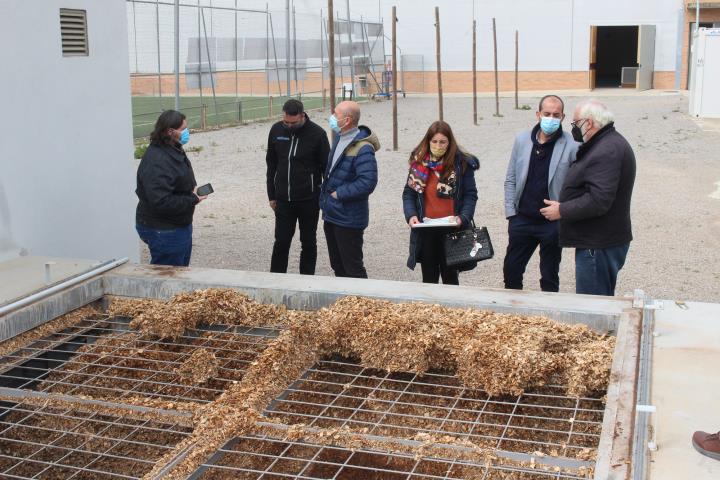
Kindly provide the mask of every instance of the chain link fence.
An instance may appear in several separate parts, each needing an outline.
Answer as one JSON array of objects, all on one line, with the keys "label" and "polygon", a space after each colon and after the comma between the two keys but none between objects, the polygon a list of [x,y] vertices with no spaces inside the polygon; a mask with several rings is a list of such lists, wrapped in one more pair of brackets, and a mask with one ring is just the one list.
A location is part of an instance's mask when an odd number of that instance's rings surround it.
[{"label": "chain link fence", "polygon": [[[300,98],[308,109],[325,107],[329,102],[329,77],[327,12],[318,11],[318,15],[284,10],[256,10],[241,8],[242,0],[184,0],[179,3],[179,30],[175,33],[175,2],[171,0],[127,0],[128,30],[134,137],[144,137],[149,134],[159,114],[166,109],[175,108],[176,92],[179,98],[179,109],[187,115],[189,128],[202,128],[246,122],[276,116],[287,98]],[[385,37],[381,21],[350,20],[337,17],[335,22],[336,98],[352,92],[356,99],[382,92],[385,66]],[[178,89],[176,89],[175,58],[176,33],[179,47]]]}]

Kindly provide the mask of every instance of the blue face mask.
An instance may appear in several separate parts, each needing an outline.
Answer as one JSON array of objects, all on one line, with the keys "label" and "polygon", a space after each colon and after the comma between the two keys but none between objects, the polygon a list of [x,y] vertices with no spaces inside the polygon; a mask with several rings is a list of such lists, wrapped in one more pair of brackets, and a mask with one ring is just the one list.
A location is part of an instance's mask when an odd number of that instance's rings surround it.
[{"label": "blue face mask", "polygon": [[185,128],[181,133],[179,140],[180,145],[184,145],[188,143],[190,137],[190,133],[188,128]]},{"label": "blue face mask", "polygon": [[337,134],[340,134],[342,128],[338,125],[338,121],[335,115],[331,115],[328,120],[331,130]]},{"label": "blue face mask", "polygon": [[543,132],[547,135],[551,135],[555,133],[559,128],[561,124],[561,120],[557,118],[551,117],[541,117],[540,126]]}]

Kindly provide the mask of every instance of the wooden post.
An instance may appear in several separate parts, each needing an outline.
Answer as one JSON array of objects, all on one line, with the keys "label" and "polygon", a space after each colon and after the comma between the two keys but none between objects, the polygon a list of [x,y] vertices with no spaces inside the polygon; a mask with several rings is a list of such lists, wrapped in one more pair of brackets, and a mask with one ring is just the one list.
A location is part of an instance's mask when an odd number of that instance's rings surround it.
[{"label": "wooden post", "polygon": [[477,118],[477,83],[476,76],[477,68],[476,59],[477,55],[476,50],[476,20],[473,20],[473,40],[472,51],[473,59],[472,57],[473,85],[473,119],[474,125],[478,125]]},{"label": "wooden post", "polygon": [[336,89],[335,66],[335,46],[334,41],[335,37],[334,22],[334,15],[333,0],[328,0],[328,49],[329,71],[330,109],[332,114],[334,113],[336,104]]},{"label": "wooden post", "polygon": [[497,49],[496,21],[495,17],[492,19],[493,27],[493,34],[494,56],[494,69],[495,85],[495,89],[496,111],[495,116],[500,117],[499,106],[499,83],[498,72]]},{"label": "wooden post", "polygon": [[515,35],[515,110],[519,109],[518,93],[519,87],[518,69],[519,65],[519,33],[517,29]]},{"label": "wooden post", "polygon": [[207,114],[208,108],[207,104],[201,104],[201,129],[205,130],[206,128],[207,130]]},{"label": "wooden post", "polygon": [[398,151],[398,123],[397,116],[398,118],[397,105],[397,58],[396,35],[396,26],[397,22],[396,11],[396,6],[392,6],[392,82],[393,122],[393,151]]},{"label": "wooden post", "polygon": [[238,101],[238,122],[241,123],[243,122],[243,114],[242,101]]},{"label": "wooden post", "polygon": [[438,90],[438,94],[439,120],[442,121],[443,119],[443,95],[442,86],[441,63],[441,54],[440,31],[439,9],[436,5],[435,10],[436,43],[437,74]]},{"label": "wooden post", "polygon": [[326,107],[327,95],[327,89],[323,88],[322,91],[322,110],[324,111]]}]

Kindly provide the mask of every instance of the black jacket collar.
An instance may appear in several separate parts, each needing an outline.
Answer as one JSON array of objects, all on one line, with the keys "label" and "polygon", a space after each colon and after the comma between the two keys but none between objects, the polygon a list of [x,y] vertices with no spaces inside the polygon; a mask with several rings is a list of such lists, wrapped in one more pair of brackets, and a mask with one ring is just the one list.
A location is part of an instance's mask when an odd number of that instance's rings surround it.
[{"label": "black jacket collar", "polygon": [[160,148],[166,152],[174,159],[181,162],[184,161],[187,157],[185,152],[181,145],[177,144],[178,145],[160,144]]},{"label": "black jacket collar", "polygon": [[603,127],[589,140],[580,145],[578,149],[578,154],[583,154],[587,152],[598,140],[606,135],[610,132],[615,131],[614,122],[610,122],[610,123]]}]

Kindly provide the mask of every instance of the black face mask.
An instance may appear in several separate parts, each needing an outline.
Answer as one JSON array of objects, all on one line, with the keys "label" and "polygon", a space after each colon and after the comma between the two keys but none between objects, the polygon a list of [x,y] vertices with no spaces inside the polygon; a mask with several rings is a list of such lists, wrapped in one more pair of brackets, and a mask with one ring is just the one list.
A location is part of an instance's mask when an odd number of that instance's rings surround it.
[{"label": "black face mask", "polygon": [[571,132],[572,136],[575,141],[580,143],[584,143],[584,140],[581,128],[576,125],[572,127]]},{"label": "black face mask", "polygon": [[305,119],[301,120],[301,121],[291,125],[286,123],[284,123],[284,125],[289,131],[294,132],[301,128],[303,125],[304,127]]}]

